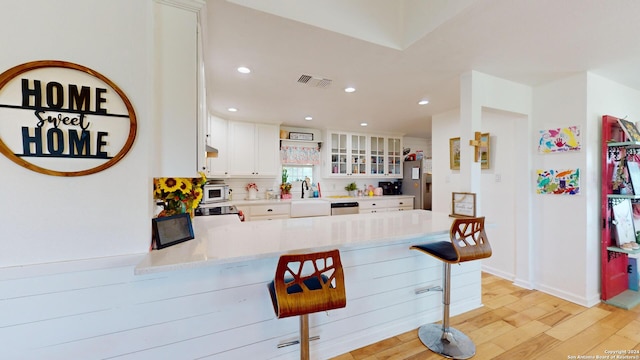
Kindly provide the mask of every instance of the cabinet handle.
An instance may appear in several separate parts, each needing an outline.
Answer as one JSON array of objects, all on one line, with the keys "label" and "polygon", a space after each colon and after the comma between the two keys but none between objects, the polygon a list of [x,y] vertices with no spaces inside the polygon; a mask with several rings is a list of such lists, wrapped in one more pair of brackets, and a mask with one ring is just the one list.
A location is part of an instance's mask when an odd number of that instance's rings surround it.
[{"label": "cabinet handle", "polygon": [[376,206],[376,203],[372,203],[372,206]]},{"label": "cabinet handle", "polygon": [[399,202],[399,205],[403,205],[403,202]]},{"label": "cabinet handle", "polygon": [[271,212],[273,211],[273,209],[269,209],[266,211]]}]

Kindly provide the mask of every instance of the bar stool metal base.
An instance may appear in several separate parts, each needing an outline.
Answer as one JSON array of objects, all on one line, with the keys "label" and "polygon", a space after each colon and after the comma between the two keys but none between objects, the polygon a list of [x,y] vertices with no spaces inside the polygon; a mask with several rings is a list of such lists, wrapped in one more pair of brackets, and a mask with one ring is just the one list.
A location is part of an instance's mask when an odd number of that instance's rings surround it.
[{"label": "bar stool metal base", "polygon": [[470,338],[460,331],[450,326],[447,332],[443,332],[443,326],[440,324],[427,324],[420,327],[418,335],[422,343],[432,351],[448,358],[457,359],[468,359],[475,355],[476,349],[475,345]]}]

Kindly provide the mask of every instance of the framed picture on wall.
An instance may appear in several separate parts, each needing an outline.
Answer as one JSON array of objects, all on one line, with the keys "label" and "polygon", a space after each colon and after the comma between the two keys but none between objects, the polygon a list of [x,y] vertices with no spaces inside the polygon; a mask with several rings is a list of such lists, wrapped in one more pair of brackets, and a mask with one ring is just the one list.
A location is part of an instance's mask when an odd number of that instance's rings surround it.
[{"label": "framed picture on wall", "polygon": [[481,169],[490,169],[490,133],[482,133],[481,136],[481,144],[478,149],[479,153],[479,156],[481,164]]},{"label": "framed picture on wall", "polygon": [[459,170],[460,168],[460,137],[455,137],[457,138],[452,138],[449,140],[450,150],[450,169],[455,170]]}]

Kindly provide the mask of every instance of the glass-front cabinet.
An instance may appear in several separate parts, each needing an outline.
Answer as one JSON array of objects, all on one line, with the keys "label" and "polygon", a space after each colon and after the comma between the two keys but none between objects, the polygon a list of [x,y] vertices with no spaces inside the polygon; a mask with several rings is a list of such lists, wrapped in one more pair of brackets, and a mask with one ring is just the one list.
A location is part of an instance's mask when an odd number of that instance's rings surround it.
[{"label": "glass-front cabinet", "polygon": [[351,174],[356,175],[367,175],[366,162],[367,154],[366,139],[365,135],[352,134],[351,137],[350,147],[351,153],[350,159],[351,169]]},{"label": "glass-front cabinet", "polygon": [[388,168],[386,174],[390,176],[402,176],[402,147],[400,138],[396,138],[388,137],[387,140],[387,164]]},{"label": "glass-front cabinet", "polygon": [[367,174],[367,156],[368,152],[366,135],[331,132],[329,138],[330,148],[329,146],[330,158],[330,175],[361,175],[363,176]]},{"label": "glass-front cabinet", "polygon": [[331,133],[330,138],[330,145],[329,149],[330,153],[330,163],[331,169],[330,173],[334,175],[344,175],[348,174],[347,159],[347,134],[343,133]]},{"label": "glass-front cabinet", "polygon": [[329,176],[354,176],[372,178],[388,177],[397,178],[402,178],[402,145],[401,138],[375,135],[335,132],[329,131],[327,139],[328,143],[329,165],[327,172]]},{"label": "glass-front cabinet", "polygon": [[370,136],[370,174],[373,175],[385,174],[385,138],[377,136]]}]

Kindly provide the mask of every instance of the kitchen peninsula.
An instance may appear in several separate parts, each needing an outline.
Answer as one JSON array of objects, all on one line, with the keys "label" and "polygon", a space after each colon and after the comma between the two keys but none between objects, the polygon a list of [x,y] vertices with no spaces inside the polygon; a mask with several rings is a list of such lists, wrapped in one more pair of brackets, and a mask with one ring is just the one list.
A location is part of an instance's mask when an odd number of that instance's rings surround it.
[{"label": "kitchen peninsula", "polygon": [[[207,225],[207,216],[194,219],[195,239],[169,248],[149,252],[135,268],[137,277],[161,282],[166,285],[165,292],[179,299],[186,297],[198,299],[199,308],[168,310],[188,313],[202,330],[207,341],[196,335],[186,341],[184,357],[196,358],[207,354],[213,358],[246,358],[260,354],[265,358],[294,359],[298,354],[297,346],[278,348],[278,344],[293,340],[298,332],[297,318],[276,319],[266,286],[273,276],[278,258],[281,254],[289,252],[309,252],[340,248],[345,275],[347,296],[347,308],[310,315],[310,336],[320,335],[320,339],[310,344],[313,358],[329,358],[418,327],[423,323],[439,321],[441,317],[441,291],[419,291],[441,285],[442,267],[440,261],[409,251],[410,245],[449,238],[448,233],[452,219],[446,214],[420,210],[403,211],[248,222],[214,226]],[[481,306],[480,262],[471,262],[453,268],[452,314],[458,314]]]}]

